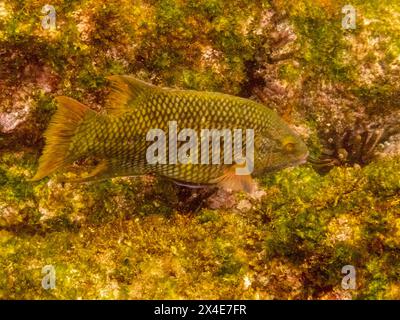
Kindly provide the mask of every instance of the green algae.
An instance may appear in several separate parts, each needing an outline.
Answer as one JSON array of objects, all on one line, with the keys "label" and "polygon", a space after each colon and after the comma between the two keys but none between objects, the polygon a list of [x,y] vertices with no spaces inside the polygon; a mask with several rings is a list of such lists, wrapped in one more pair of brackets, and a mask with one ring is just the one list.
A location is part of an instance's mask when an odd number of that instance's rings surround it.
[{"label": "green algae", "polygon": [[[322,177],[308,165],[260,177],[259,182],[265,194],[259,202],[240,194],[235,195],[237,202],[244,200],[252,204],[250,210],[181,207],[179,191],[169,183],[143,178],[124,178],[84,185],[59,184],[47,178],[37,183],[27,181],[34,173],[43,143],[42,134],[55,110],[54,95],[72,96],[100,112],[107,93],[105,75],[131,73],[156,84],[199,90],[213,90],[250,96],[248,66],[265,57],[275,46],[264,32],[259,32],[260,24],[271,9],[277,12],[292,26],[296,36],[293,55],[278,63],[278,78],[289,86],[304,83],[303,91],[312,93],[321,90],[320,83],[345,88],[366,106],[368,114],[390,114],[398,109],[396,65],[400,50],[395,12],[400,9],[397,1],[353,1],[360,18],[357,29],[353,31],[340,29],[342,1],[222,1],[218,0],[184,1],[106,1],[59,1],[51,1],[57,12],[57,31],[43,31],[40,26],[40,10],[46,1],[5,1],[6,17],[0,15],[1,101],[0,112],[14,108],[15,99],[9,98],[22,90],[31,109],[27,120],[13,131],[0,134],[0,299],[186,299],[309,299],[400,299],[400,221],[400,161],[398,157],[376,160],[364,167],[338,167]],[[326,124],[318,118],[318,106],[306,109],[298,97],[290,117],[312,129],[308,141],[313,154],[322,149],[317,131]],[[357,290],[345,290],[341,286],[344,265],[354,265],[357,271]],[[53,264],[56,271],[56,289],[42,289],[42,267]],[[364,79],[365,68],[378,63],[385,65],[386,75]],[[372,37],[380,38],[377,48],[369,49],[365,42]],[[347,109],[333,100],[328,105],[336,110]],[[367,25],[362,23],[364,18],[375,21]]]},{"label": "green algae", "polygon": [[[260,202],[248,212],[203,209],[197,213],[179,213],[165,201],[157,204],[146,202],[146,192],[153,192],[147,182],[136,179],[119,179],[86,186],[53,185],[50,189],[46,181],[34,186],[24,180],[33,173],[34,165],[27,155],[25,160],[18,159],[18,163],[28,167],[12,166],[18,158],[10,153],[2,156],[1,167],[2,176],[0,204],[2,208],[1,254],[3,298],[234,298],[321,298],[333,291],[341,292],[341,268],[345,265],[354,265],[358,270],[357,290],[352,291],[353,298],[397,298],[398,288],[399,252],[399,225],[400,159],[379,161],[364,168],[336,168],[323,178],[308,167],[289,169],[262,179],[261,184],[268,190]],[[57,288],[48,292],[41,288],[41,268],[49,263],[56,267]],[[283,271],[296,270],[298,277],[288,274],[282,276],[286,285],[299,281],[302,288],[298,291],[283,293],[279,278],[268,280],[270,276]],[[249,277],[257,285],[250,289],[244,289],[244,277]]]}]

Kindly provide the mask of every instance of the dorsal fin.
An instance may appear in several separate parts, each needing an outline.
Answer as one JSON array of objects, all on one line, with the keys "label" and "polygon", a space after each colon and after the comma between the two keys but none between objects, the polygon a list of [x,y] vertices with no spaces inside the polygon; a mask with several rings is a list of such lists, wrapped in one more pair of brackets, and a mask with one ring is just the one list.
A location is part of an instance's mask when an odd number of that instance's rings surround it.
[{"label": "dorsal fin", "polygon": [[123,75],[123,76],[116,75],[107,77],[107,78],[111,83],[112,90],[109,96],[107,101],[106,110],[108,114],[117,115],[124,113],[128,109],[135,106],[139,105],[142,100],[149,94],[158,88],[153,85],[148,83],[130,76]]}]

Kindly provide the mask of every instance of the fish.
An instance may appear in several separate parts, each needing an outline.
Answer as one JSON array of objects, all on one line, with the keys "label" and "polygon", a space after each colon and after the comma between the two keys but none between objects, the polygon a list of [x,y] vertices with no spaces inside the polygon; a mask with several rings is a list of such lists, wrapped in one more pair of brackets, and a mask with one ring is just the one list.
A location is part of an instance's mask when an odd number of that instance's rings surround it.
[{"label": "fish", "polygon": [[[104,112],[96,112],[78,101],[65,96],[56,97],[57,108],[44,135],[46,143],[39,161],[38,169],[31,181],[38,181],[81,159],[93,158],[99,161],[97,165],[87,176],[62,181],[82,183],[126,176],[152,175],[169,179],[177,184],[193,188],[212,186],[237,191],[253,192],[256,185],[253,178],[277,170],[306,163],[308,155],[307,146],[302,140],[279,116],[274,110],[252,100],[217,92],[208,92],[159,87],[127,75],[115,75],[106,78],[111,82],[111,92],[105,104]],[[207,145],[202,143],[205,139],[204,132],[215,132],[224,132],[219,142],[225,148],[213,148],[214,139]],[[189,148],[187,144],[191,138],[189,134],[177,141],[176,134],[184,130],[194,135],[198,143]],[[154,151],[153,155],[158,161],[149,161],[149,150]],[[243,149],[252,151],[252,157],[243,156]],[[181,161],[177,161],[177,150],[181,153]],[[158,147],[167,147],[164,151],[155,147],[156,142]],[[155,137],[154,133],[166,133]],[[229,155],[235,160],[229,161]],[[242,135],[246,131],[246,138]],[[242,133],[240,139],[238,133]]]}]

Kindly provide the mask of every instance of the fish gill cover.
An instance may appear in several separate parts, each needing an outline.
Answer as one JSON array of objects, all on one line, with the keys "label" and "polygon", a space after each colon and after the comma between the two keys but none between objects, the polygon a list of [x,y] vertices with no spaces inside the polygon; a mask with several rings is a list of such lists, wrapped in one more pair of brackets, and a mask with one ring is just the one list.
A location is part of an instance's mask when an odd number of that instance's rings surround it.
[{"label": "fish gill cover", "polygon": [[[400,3],[394,0],[348,1],[315,0],[271,1],[215,0],[4,1],[0,1],[0,299],[396,299],[400,299]],[[247,103],[235,109],[229,104],[221,119],[247,121],[259,112],[271,114],[284,132],[260,159],[267,159],[268,152],[284,147],[289,154],[305,141],[308,151],[301,149],[297,160],[310,153],[309,163],[293,167],[277,165],[281,170],[253,172],[258,188],[249,193],[218,188],[197,171],[143,172],[137,177],[125,177],[143,158],[117,162],[113,168],[116,177],[85,183],[70,183],[76,178],[93,176],[112,166],[95,152],[62,162],[67,152],[80,156],[65,140],[56,140],[52,132],[63,138],[75,136],[81,120],[118,118],[133,112],[155,119],[177,106],[161,104],[160,109],[146,109],[147,96],[132,112],[122,108],[127,95],[116,96],[108,78],[113,75],[130,75],[158,88],[220,93]],[[98,126],[87,125],[86,132],[74,140],[77,146],[87,147],[86,137],[103,144]],[[40,181],[29,181],[38,171],[48,145],[58,146],[47,157],[52,173],[35,177]],[[201,113],[195,113],[180,129],[202,121]],[[133,127],[127,119],[121,122],[128,131],[137,130],[138,118],[132,117]],[[208,116],[211,120],[218,117],[223,108],[217,103]],[[102,156],[112,157],[115,136]],[[123,141],[124,134],[117,133],[117,141]],[[250,180],[241,180],[242,190]],[[255,156],[259,147],[266,143],[255,144]],[[292,166],[303,161],[289,161]]]}]

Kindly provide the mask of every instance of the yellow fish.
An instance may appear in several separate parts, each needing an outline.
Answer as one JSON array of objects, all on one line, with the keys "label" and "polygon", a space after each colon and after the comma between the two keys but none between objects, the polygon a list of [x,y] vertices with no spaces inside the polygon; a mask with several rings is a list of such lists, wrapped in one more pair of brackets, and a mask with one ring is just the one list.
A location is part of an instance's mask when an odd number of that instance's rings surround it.
[{"label": "yellow fish", "polygon": [[[216,92],[204,92],[157,87],[130,76],[109,76],[113,90],[106,106],[106,114],[97,113],[76,100],[66,97],[57,97],[58,107],[45,134],[46,145],[40,158],[37,173],[31,180],[36,181],[77,160],[92,157],[100,161],[98,165],[88,176],[71,181],[84,182],[117,177],[150,174],[169,178],[179,184],[193,187],[215,185],[228,189],[251,191],[255,188],[251,175],[260,175],[266,172],[300,164],[306,161],[308,154],[307,146],[283,121],[275,112],[263,105],[250,100]],[[252,157],[243,156],[243,150],[252,150]]]}]

